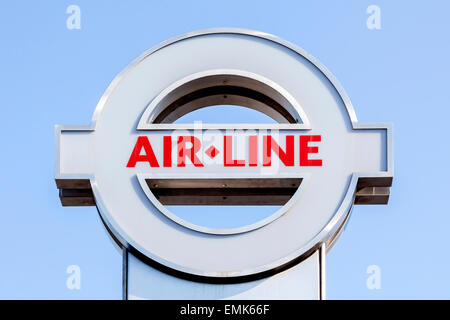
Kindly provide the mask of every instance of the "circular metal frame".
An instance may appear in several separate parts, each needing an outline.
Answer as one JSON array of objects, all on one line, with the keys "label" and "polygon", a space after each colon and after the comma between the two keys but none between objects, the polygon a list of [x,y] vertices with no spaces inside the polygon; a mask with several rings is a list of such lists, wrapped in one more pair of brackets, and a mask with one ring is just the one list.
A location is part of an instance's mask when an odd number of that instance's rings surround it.
[{"label": "circular metal frame", "polygon": [[[241,277],[258,274],[265,274],[269,271],[277,272],[280,268],[294,261],[300,261],[306,258],[324,243],[328,245],[334,242],[347,219],[353,203],[353,194],[360,174],[352,174],[347,190],[339,208],[322,230],[305,245],[289,255],[267,264],[259,267],[237,271],[232,274],[222,274],[215,272],[210,273],[198,270],[194,270],[160,259],[142,248],[128,237],[116,232],[118,226],[113,226],[106,215],[107,210],[102,202],[94,177],[91,178],[92,188],[100,214],[107,227],[122,245],[134,251],[145,253],[146,257],[174,270],[196,276],[221,278],[226,277]],[[167,46],[182,40],[198,36],[212,34],[238,34],[256,37],[271,41],[287,48],[306,59],[320,71],[330,82],[337,92],[346,108],[349,119],[354,129],[378,128],[378,125],[362,125],[358,123],[351,102],[341,86],[332,74],[319,62],[305,51],[289,42],[269,34],[242,29],[217,28],[190,32],[165,41],[148,50],[130,63],[123,71],[119,73],[106,90],[99,102],[95,110],[90,127],[95,131],[96,124],[102,113],[107,100],[123,77],[132,69],[148,56]],[[388,159],[388,170],[386,175],[390,175],[392,170],[392,159],[390,153]],[[384,174],[375,174],[372,176],[381,176]]]},{"label": "circular metal frame", "polygon": [[[305,113],[300,105],[289,92],[273,81],[259,75],[250,72],[238,70],[219,69],[205,71],[190,75],[174,83],[161,92],[156,98],[151,101],[142,115],[137,127],[138,130],[151,130],[154,123],[170,123],[190,112],[208,106],[227,103],[247,107],[264,113],[280,123],[295,123],[305,129],[309,128],[309,121]],[[299,195],[305,183],[300,186],[290,200],[280,208],[262,220],[243,226],[232,228],[214,228],[197,225],[179,217],[158,201],[147,185],[145,176],[137,175],[140,185],[151,202],[167,217],[182,226],[199,232],[222,235],[243,233],[263,227],[280,217],[288,210]]]},{"label": "circular metal frame", "polygon": [[172,123],[182,116],[198,109],[221,104],[242,106],[256,110],[265,114],[279,123],[297,123],[305,121],[306,116],[296,100],[283,88],[269,79],[250,72],[238,70],[219,69],[200,72],[186,77],[174,83],[159,94],[149,105],[143,115],[137,129],[142,129],[146,124],[155,123]]}]

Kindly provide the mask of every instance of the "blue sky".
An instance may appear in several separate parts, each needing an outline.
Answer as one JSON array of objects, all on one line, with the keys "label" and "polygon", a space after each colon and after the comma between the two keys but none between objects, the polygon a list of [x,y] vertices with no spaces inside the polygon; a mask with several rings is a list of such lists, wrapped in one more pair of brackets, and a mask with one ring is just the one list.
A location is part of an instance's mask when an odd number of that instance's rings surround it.
[{"label": "blue sky", "polygon": [[[222,26],[256,29],[277,35],[301,46],[324,63],[339,80],[352,100],[359,120],[363,122],[394,122],[395,178],[389,206],[356,206],[345,232],[327,258],[327,294],[330,299],[450,298],[450,278],[447,274],[450,262],[447,246],[450,223],[450,212],[448,208],[449,146],[448,120],[450,116],[449,100],[450,44],[448,40],[450,3],[443,1],[344,1],[211,1],[17,1],[0,2],[1,71],[0,84],[2,115],[0,141],[2,147],[0,197],[0,239],[2,255],[0,266],[0,298],[51,299],[121,299],[121,256],[107,235],[94,207],[61,208],[54,180],[54,124],[88,124],[100,96],[117,73],[143,51],[166,38],[192,30]],[[81,8],[81,30],[66,29],[66,8],[73,3]],[[368,30],[366,8],[373,3],[381,8],[381,30]],[[81,272],[81,290],[69,290],[66,286],[68,265],[79,265]],[[366,268],[375,264],[381,269],[381,289],[368,290]]]}]

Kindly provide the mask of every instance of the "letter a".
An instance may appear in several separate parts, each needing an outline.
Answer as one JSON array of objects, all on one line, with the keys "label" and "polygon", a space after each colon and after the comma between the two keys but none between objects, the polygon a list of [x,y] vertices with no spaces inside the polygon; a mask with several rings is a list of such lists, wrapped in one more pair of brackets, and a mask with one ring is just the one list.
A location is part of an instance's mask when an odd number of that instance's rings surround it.
[{"label": "letter a", "polygon": [[[127,167],[135,167],[137,162],[148,162],[151,167],[159,167],[159,165],[149,141],[147,136],[139,136],[136,143],[128,162]],[[143,148],[146,154],[140,155]]]},{"label": "letter a", "polygon": [[371,15],[367,18],[366,25],[369,30],[380,30],[381,28],[381,11],[379,6],[373,5],[371,5],[367,8],[366,13]]},{"label": "letter a", "polygon": [[71,5],[67,7],[66,12],[68,14],[72,14],[67,18],[66,23],[66,25],[67,29],[71,30],[76,29],[81,29],[81,11],[79,6],[75,5]]}]

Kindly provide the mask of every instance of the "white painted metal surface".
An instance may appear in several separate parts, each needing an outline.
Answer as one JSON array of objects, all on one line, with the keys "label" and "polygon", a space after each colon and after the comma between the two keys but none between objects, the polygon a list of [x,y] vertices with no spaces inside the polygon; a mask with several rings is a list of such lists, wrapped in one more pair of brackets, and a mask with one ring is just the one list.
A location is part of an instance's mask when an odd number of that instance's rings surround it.
[{"label": "white painted metal surface", "polygon": [[271,300],[317,300],[321,298],[320,286],[322,281],[319,262],[320,256],[318,251],[301,263],[285,271],[263,279],[235,284],[212,284],[183,280],[154,269],[128,252],[127,299],[132,300],[160,300],[165,299],[188,300],[223,299],[252,300],[264,299]]}]

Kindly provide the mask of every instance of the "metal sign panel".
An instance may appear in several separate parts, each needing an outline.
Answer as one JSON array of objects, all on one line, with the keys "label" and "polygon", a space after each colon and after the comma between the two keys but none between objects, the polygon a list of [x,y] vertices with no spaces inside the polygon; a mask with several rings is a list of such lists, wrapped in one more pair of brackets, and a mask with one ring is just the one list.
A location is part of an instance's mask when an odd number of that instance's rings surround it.
[{"label": "metal sign panel", "polygon": [[[306,259],[323,245],[330,248],[342,230],[354,203],[386,203],[393,177],[392,126],[387,123],[360,123],[348,97],[339,83],[324,66],[304,50],[286,41],[264,33],[239,29],[213,29],[186,34],[163,42],[138,57],[115,78],[98,103],[91,124],[86,126],[56,126],[56,181],[64,205],[96,205],[107,228],[119,244],[147,261],[194,279],[255,279],[267,276]],[[238,228],[207,228],[182,219],[170,211],[164,204],[231,204],[274,203],[283,204],[282,208],[262,221]],[[181,116],[198,108],[218,104],[241,105],[258,110],[277,120],[278,124],[172,124]]]}]

